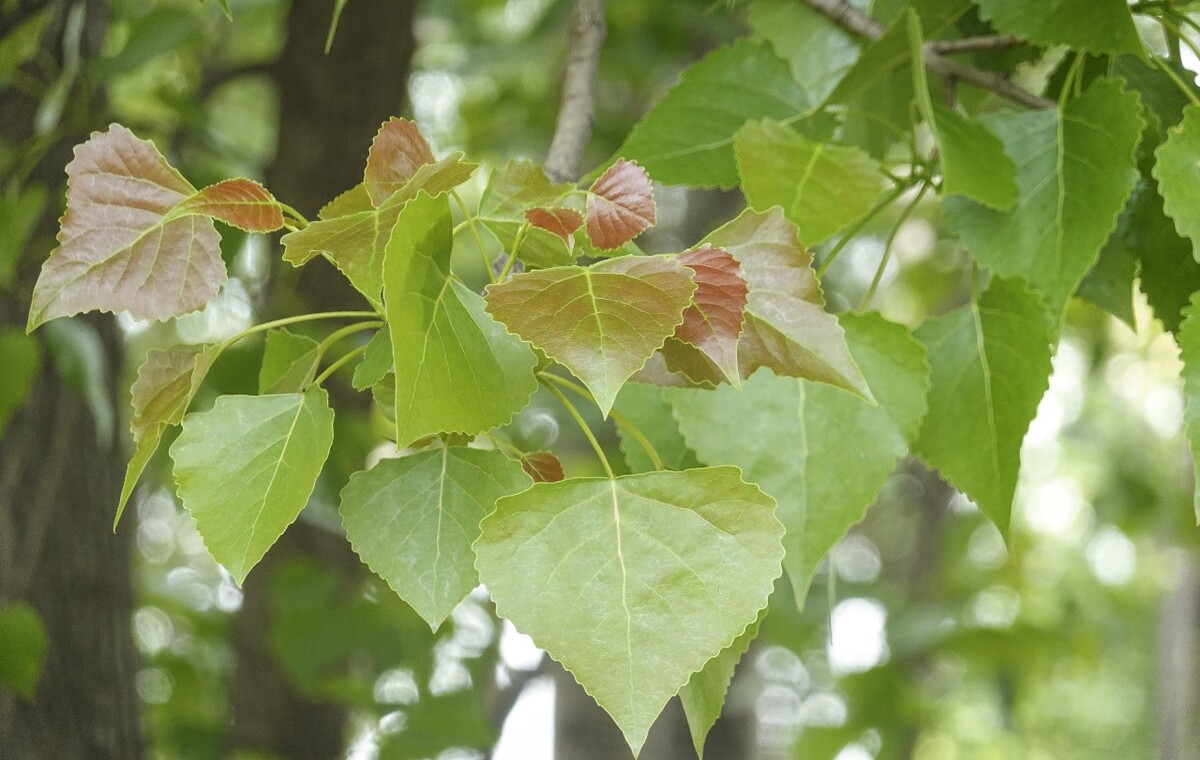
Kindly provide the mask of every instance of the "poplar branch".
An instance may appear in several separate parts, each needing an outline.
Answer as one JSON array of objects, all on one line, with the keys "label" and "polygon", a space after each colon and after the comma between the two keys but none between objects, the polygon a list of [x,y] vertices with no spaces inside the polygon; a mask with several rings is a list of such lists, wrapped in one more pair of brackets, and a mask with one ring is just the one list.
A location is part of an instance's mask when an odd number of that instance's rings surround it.
[{"label": "poplar branch", "polygon": [[596,76],[601,48],[606,35],[606,0],[576,0],[569,24],[561,101],[554,133],[545,163],[546,172],[555,181],[577,180],[584,150],[591,136],[594,118]]},{"label": "poplar branch", "polygon": [[1025,43],[1022,38],[1009,35],[988,35],[984,36],[967,37],[955,40],[930,41],[927,46],[937,54],[943,55],[982,51],[1001,50],[1020,46]]},{"label": "poplar branch", "polygon": [[[1056,106],[1055,102],[1032,93],[1014,84],[1003,74],[981,70],[946,59],[939,54],[936,43],[927,43],[922,51],[926,66],[942,78],[952,81],[956,80],[966,82],[987,90],[1016,103],[1035,109],[1052,108]],[[804,0],[808,6],[824,15],[843,29],[876,42],[886,34],[886,28],[873,18],[859,11],[843,0]]]}]

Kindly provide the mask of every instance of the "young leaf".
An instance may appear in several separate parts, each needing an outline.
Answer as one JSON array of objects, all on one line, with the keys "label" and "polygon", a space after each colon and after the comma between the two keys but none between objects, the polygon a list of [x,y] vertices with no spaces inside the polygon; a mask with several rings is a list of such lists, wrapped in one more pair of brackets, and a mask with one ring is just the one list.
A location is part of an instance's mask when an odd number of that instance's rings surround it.
[{"label": "young leaf", "polygon": [[563,465],[556,455],[547,451],[534,451],[522,454],[520,460],[521,467],[527,475],[531,477],[534,482],[558,482],[564,479]]},{"label": "young leaf", "polygon": [[699,759],[703,760],[705,740],[709,731],[719,717],[725,704],[725,698],[737,666],[758,633],[761,621],[767,612],[765,608],[757,620],[752,624],[731,644],[706,663],[702,669],[693,674],[686,685],[680,690],[679,695],[695,750]]},{"label": "young leaf", "polygon": [[342,492],[340,510],[348,541],[365,563],[375,572],[436,631],[458,603],[479,583],[471,544],[479,537],[479,522],[494,509],[497,498],[522,491],[532,483],[519,464],[499,452],[445,446],[397,459],[384,459],[371,470],[354,474]]},{"label": "young leaf", "polygon": [[733,466],[596,479],[571,479],[556,483],[539,483],[524,492],[500,499],[494,512],[483,520],[481,537],[475,544],[478,569],[497,606],[497,611],[564,665],[615,720],[636,755],[660,710],[704,664],[735,640],[764,607],[780,568],[782,527],[775,518],[773,501],[743,479]]},{"label": "young leaf", "polygon": [[482,298],[451,276],[452,223],[448,200],[421,195],[412,201],[393,232],[384,263],[384,293],[396,375],[396,400],[397,442],[403,445],[428,434],[450,432],[473,435],[506,423],[527,404],[537,386],[533,373],[536,361],[532,350],[486,314]]},{"label": "young leaf", "polygon": [[741,264],[741,273],[749,288],[746,318],[738,348],[739,369],[744,379],[760,367],[768,367],[779,375],[800,377],[832,384],[870,399],[870,390],[846,347],[843,331],[836,318],[826,312],[820,285],[811,267],[812,257],[799,241],[795,227],[785,219],[778,208],[763,213],[747,210],[735,219],[711,233],[703,242],[730,252]]},{"label": "young leaf", "polygon": [[1126,90],[1115,80],[1099,79],[1080,97],[1070,101],[1060,117],[1055,111],[997,113],[984,118],[986,123],[1001,139],[1017,166],[1018,200],[1011,212],[1001,212],[958,197],[947,198],[945,205],[949,221],[973,257],[1002,275],[1022,277],[1045,296],[1052,311],[1059,316],[1085,274],[1093,266],[1137,179],[1133,154],[1143,129],[1138,96]]},{"label": "young leaf", "polygon": [[1050,371],[1052,318],[1041,299],[1020,282],[994,277],[981,298],[944,316],[927,320],[915,334],[927,347],[932,370],[928,412],[914,450],[941,473],[943,477],[973,500],[1006,536],[1020,463],[1020,445],[1048,384]]},{"label": "young leaf", "polygon": [[650,180],[645,170],[635,162],[619,159],[589,188],[587,199],[587,233],[591,242],[600,250],[610,250],[620,247],[656,223],[656,212]]},{"label": "young leaf", "polygon": [[282,206],[267,189],[257,182],[243,178],[220,181],[199,191],[178,205],[172,214],[199,214],[216,219],[248,232],[266,233],[281,229],[284,223]]},{"label": "young leaf", "polygon": [[[1190,442],[1197,483],[1200,483],[1200,293],[1193,296],[1191,303],[1185,311],[1185,318],[1178,336],[1181,358],[1183,362],[1182,374],[1186,403],[1185,418],[1187,436]],[[1198,525],[1200,525],[1200,485],[1195,491],[1194,506]]]},{"label": "young leaf", "polygon": [[554,184],[540,165],[524,160],[512,159],[501,168],[494,171],[480,199],[479,214],[482,220],[502,220],[519,222],[523,217],[525,210],[530,207],[555,205],[575,187],[569,183]]},{"label": "young leaf", "polygon": [[692,270],[692,277],[697,286],[692,303],[684,313],[684,321],[661,349],[667,367],[674,371],[681,372],[697,382],[741,384],[737,356],[738,339],[744,322],[748,289],[737,260],[726,251],[706,245],[679,254],[678,260]]},{"label": "young leaf", "polygon": [[[648,440],[667,470],[684,470],[702,466],[694,451],[688,447],[672,414],[672,408],[667,402],[662,388],[632,382],[625,385],[618,396],[613,408],[626,419],[633,423]],[[656,468],[649,454],[626,426],[618,424],[617,428],[622,453],[631,472],[653,472]]]},{"label": "young leaf", "polygon": [[607,415],[622,384],[647,361],[681,322],[695,287],[688,269],[673,259],[661,257],[626,257],[598,262],[589,267],[572,266],[526,272],[504,283],[489,286],[486,297],[488,311],[515,333],[569,369],[588,386],[603,414]]},{"label": "young leaf", "polygon": [[1055,0],[1051,2],[1013,2],[1009,0],[975,0],[981,17],[992,24],[998,32],[1019,37],[1041,45],[1062,45],[1096,54],[1107,53],[1115,54],[1126,53],[1141,57],[1146,56],[1126,0]]},{"label": "young leaf", "polygon": [[1194,258],[1200,262],[1200,107],[1190,106],[1185,110],[1182,123],[1170,130],[1168,139],[1155,152],[1155,162],[1153,173],[1164,202],[1164,209],[1167,215],[1174,220],[1177,231],[1192,241]]},{"label": "young leaf", "polygon": [[164,319],[200,309],[213,299],[228,277],[219,252],[217,231],[209,219],[193,214],[172,214],[173,210],[197,192],[148,141],[140,140],[124,127],[114,123],[106,132],[94,132],[89,140],[75,149],[75,157],[68,165],[67,208],[58,237],[59,245],[46,260],[35,287],[28,322],[29,331],[50,320],[87,311],[128,312],[137,319]]},{"label": "young leaf", "polygon": [[263,395],[300,392],[304,390],[314,377],[320,358],[319,343],[311,338],[293,333],[283,328],[268,331],[265,342],[263,358],[259,374],[259,393]]},{"label": "young leaf", "polygon": [[525,219],[535,227],[543,229],[560,237],[565,241],[570,241],[573,233],[583,225],[583,215],[573,209],[561,207],[538,207],[529,209],[524,212]]},{"label": "young leaf", "polygon": [[[723,386],[715,391],[665,390],[664,395],[673,407],[684,437],[703,462],[726,462],[739,466],[748,480],[756,483],[779,501],[778,516],[787,529],[785,566],[799,606],[803,607],[809,583],[823,557],[864,515],[899,458],[907,453],[925,413],[930,374],[923,347],[902,327],[874,315],[844,314],[842,320],[852,355],[866,376],[878,403],[874,405],[837,388],[760,372],[745,382],[741,391]],[[730,436],[730,420],[735,420],[740,434]]]},{"label": "young leaf", "polygon": [[373,205],[377,207],[411,180],[422,165],[433,164],[436,160],[428,144],[420,133],[415,122],[402,118],[391,118],[383,124],[372,141],[364,173],[364,185]]},{"label": "young leaf", "polygon": [[239,585],[306,505],[329,452],[333,436],[333,415],[325,390],[314,385],[305,393],[258,396],[221,396],[210,410],[186,417],[182,432],[170,448],[180,498],[195,520],[198,531],[212,557],[230,572]]},{"label": "young leaf", "polygon": [[380,382],[386,374],[393,371],[393,359],[392,346],[389,327],[385,324],[372,337],[368,343],[360,363],[356,366],[351,382],[352,386],[357,390],[363,390]]},{"label": "young leaf", "polygon": [[787,64],[764,43],[744,39],[732,45],[717,49],[683,73],[678,84],[664,96],[634,128],[617,154],[641,163],[660,183],[731,188],[739,181],[732,147],[734,134],[749,120],[764,118],[785,119],[806,111],[810,103],[801,87],[793,80]]}]

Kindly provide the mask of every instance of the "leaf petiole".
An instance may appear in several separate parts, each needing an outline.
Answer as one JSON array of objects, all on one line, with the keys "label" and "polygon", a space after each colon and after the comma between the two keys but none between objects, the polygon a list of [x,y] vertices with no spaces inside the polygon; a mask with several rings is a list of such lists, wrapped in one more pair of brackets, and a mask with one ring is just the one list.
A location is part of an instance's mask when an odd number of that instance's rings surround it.
[{"label": "leaf petiole", "polygon": [[359,355],[365,353],[367,346],[364,345],[354,348],[332,363],[314,379],[310,385],[318,385]]},{"label": "leaf petiole", "polygon": [[868,288],[865,293],[857,311],[863,312],[870,304],[881,280],[891,256],[895,239],[900,229],[918,205],[931,186],[927,183],[923,183],[914,198],[901,212],[886,241],[880,263]]},{"label": "leaf petiole", "polygon": [[[633,437],[642,448],[650,459],[656,471],[663,471],[668,469],[662,461],[660,456],[652,442],[645,436],[635,424],[617,410],[613,409],[609,413],[615,422]],[[546,372],[538,373],[539,379],[550,380],[570,390],[594,404],[595,400],[591,393],[585,388],[565,378]]]},{"label": "leaf petiole", "polygon": [[252,326],[226,339],[217,345],[216,350],[218,354],[240,340],[253,334],[277,327],[281,327],[302,322],[326,319],[359,318],[365,317],[375,319],[379,318],[379,314],[373,311],[338,311],[334,312],[319,312],[278,319]]},{"label": "leaf petiole", "polygon": [[[308,219],[291,206],[276,199],[276,201],[287,216],[291,217],[293,221],[298,223],[300,229],[307,227],[309,223]],[[285,224],[285,226],[294,231],[294,226]]]},{"label": "leaf petiole", "polygon": [[594,434],[574,404],[556,387],[545,379],[540,373],[537,381],[549,392],[555,396],[573,418],[596,453],[607,476],[610,480],[615,479],[615,475],[605,454]]},{"label": "leaf petiole", "polygon": [[483,241],[476,224],[476,217],[470,214],[465,203],[457,191],[452,190],[449,194],[460,210],[464,218],[463,222],[455,227],[452,234],[456,234],[464,224],[469,226],[476,243],[484,269],[491,282],[498,282],[493,273],[491,261],[488,259]]},{"label": "leaf petiole", "polygon": [[526,236],[530,225],[525,222],[519,229],[515,238],[512,251],[507,254],[507,260],[502,270],[494,282],[504,283],[515,265],[518,254]]},{"label": "leaf petiole", "polygon": [[345,337],[364,330],[380,328],[384,326],[384,322],[379,320],[367,320],[369,321],[358,322],[335,331],[322,340],[317,349],[319,356],[323,356],[329,348]]},{"label": "leaf petiole", "polygon": [[889,206],[905,192],[911,184],[906,183],[898,186],[874,206],[849,229],[827,255],[816,271],[818,278],[822,277],[848,243],[853,239],[881,212]]}]

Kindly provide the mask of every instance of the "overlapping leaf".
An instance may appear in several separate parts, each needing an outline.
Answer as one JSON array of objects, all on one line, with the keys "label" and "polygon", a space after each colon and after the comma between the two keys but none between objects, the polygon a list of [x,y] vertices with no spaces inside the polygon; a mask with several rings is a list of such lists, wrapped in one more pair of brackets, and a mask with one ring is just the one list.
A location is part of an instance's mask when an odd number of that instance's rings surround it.
[{"label": "overlapping leaf", "polygon": [[681,323],[695,288],[689,268],[667,257],[624,257],[596,263],[589,267],[570,266],[528,272],[488,288],[486,299],[490,313],[514,332],[569,369],[588,386],[602,412],[607,415],[622,384],[645,363]]},{"label": "overlapping leaf", "polygon": [[804,112],[810,104],[805,92],[792,78],[788,65],[765,44],[745,39],[730,46],[717,49],[683,73],[678,83],[634,128],[617,154],[641,163],[656,180],[668,184],[731,188],[738,182],[738,174],[733,152],[733,135],[749,120],[765,118],[784,119]]},{"label": "overlapping leaf", "polygon": [[385,459],[368,471],[354,474],[342,492],[340,511],[348,540],[365,563],[379,575],[436,630],[465,595],[479,583],[471,544],[479,537],[479,522],[493,509],[498,498],[525,490],[532,482],[519,463],[498,452],[445,446],[398,459]]},{"label": "overlapping leaf", "polygon": [[778,204],[799,229],[801,239],[810,244],[819,243],[868,212],[881,194],[884,178],[876,162],[865,153],[856,148],[812,141],[777,121],[764,120],[746,124],[735,136],[734,142],[742,188],[751,207],[763,212]]},{"label": "overlapping leaf", "polygon": [[[1182,374],[1186,404],[1184,417],[1187,435],[1190,443],[1197,483],[1200,483],[1200,294],[1194,296],[1185,313],[1185,318],[1178,336],[1181,358],[1183,362]],[[1196,488],[1194,507],[1198,525],[1200,525],[1200,488]]]},{"label": "overlapping leaf", "polygon": [[825,99],[858,58],[861,45],[860,39],[833,23],[829,18],[803,3],[790,2],[790,0],[757,0],[750,6],[748,20],[756,37],[769,41],[777,53],[790,63],[792,76],[806,93],[810,103],[820,103]]},{"label": "overlapping leaf", "polygon": [[1189,106],[1184,112],[1183,121],[1176,127],[1170,130],[1168,138],[1156,151],[1153,173],[1163,199],[1165,213],[1173,219],[1178,232],[1192,241],[1194,258],[1200,262],[1200,106]]},{"label": "overlapping leaf", "polygon": [[[557,184],[552,182],[539,165],[523,160],[510,160],[505,166],[494,171],[480,200],[479,220],[496,238],[504,250],[511,255],[515,250],[518,236],[527,222],[534,226],[527,228],[519,249],[515,251],[518,260],[532,266],[544,268],[571,264],[575,259],[574,238],[556,234],[570,226],[570,234],[582,224],[582,219],[572,227],[577,210],[563,207],[564,199],[574,186],[567,183]],[[550,212],[562,222],[562,230],[551,231],[534,221],[546,221],[544,212]],[[526,210],[531,208],[535,218],[529,217]]]},{"label": "overlapping leaf", "polygon": [[619,248],[656,223],[657,218],[651,183],[646,171],[635,162],[619,159],[602,174],[588,190],[586,220],[588,237],[594,246],[605,251]]},{"label": "overlapping leaf", "polygon": [[524,453],[520,456],[520,464],[525,473],[536,482],[558,482],[563,480],[565,476],[562,463],[556,455],[547,451],[533,451]]},{"label": "overlapping leaf", "polygon": [[990,22],[1000,33],[1012,35],[1043,45],[1061,45],[1094,53],[1128,53],[1138,56],[1145,55],[1126,0],[1045,0],[1037,2],[1013,2],[1009,0],[975,0],[981,17]]},{"label": "overlapping leaf", "polygon": [[[661,460],[665,468],[671,470],[684,470],[701,466],[693,450],[687,446],[672,412],[672,407],[666,402],[663,388],[632,382],[623,387],[613,407],[623,420],[632,423],[649,442]],[[657,469],[648,452],[626,424],[618,424],[617,429],[620,441],[620,448],[631,472],[650,472]]]},{"label": "overlapping leaf", "polygon": [[697,757],[703,760],[705,740],[709,731],[721,714],[736,667],[757,635],[761,621],[766,613],[765,609],[753,624],[700,670],[693,674],[679,695]]},{"label": "overlapping leaf", "polygon": [[291,393],[303,391],[313,379],[321,357],[320,344],[309,337],[292,333],[282,328],[269,330],[266,337],[263,358],[259,374],[259,394]]},{"label": "overlapping leaf", "polygon": [[210,410],[185,418],[182,432],[171,447],[179,496],[192,516],[210,554],[240,583],[305,507],[328,455],[333,436],[333,413],[328,404],[328,393],[314,385],[307,392],[260,396],[221,396]]},{"label": "overlapping leaf", "polygon": [[615,720],[635,753],[641,748],[650,726],[668,700],[680,690],[695,672],[743,633],[764,606],[780,568],[782,527],[774,517],[774,501],[743,481],[734,466],[663,472],[606,479],[577,479],[537,484],[521,493],[498,500],[496,511],[484,519],[475,547],[480,575],[496,603],[498,612],[560,661]]},{"label": "overlapping leaf", "polygon": [[932,370],[928,412],[914,449],[947,480],[977,503],[1002,532],[1007,533],[1020,463],[1020,445],[1048,384],[1050,370],[1052,317],[1041,299],[1018,281],[995,277],[980,299],[939,318],[927,320],[916,333],[927,348]]},{"label": "overlapping leaf", "polygon": [[361,362],[356,366],[351,382],[353,387],[358,390],[363,390],[380,382],[384,376],[393,370],[393,354],[389,327],[385,324],[372,337],[368,343]]},{"label": "overlapping leaf", "polygon": [[1135,183],[1134,152],[1142,130],[1138,97],[1113,80],[1097,80],[1082,97],[1069,101],[1061,117],[1054,111],[996,113],[985,118],[987,126],[1000,137],[1017,166],[1018,201],[1009,212],[1001,212],[958,197],[948,198],[945,206],[950,224],[962,238],[972,256],[1000,274],[1022,277],[1044,295],[1053,312],[1060,314],[1087,271],[1094,264]]},{"label": "overlapping leaf", "polygon": [[568,242],[572,240],[573,233],[583,225],[583,217],[577,210],[561,207],[539,207],[526,210],[524,214],[526,220],[533,226],[550,232]]},{"label": "overlapping leaf", "polygon": [[702,246],[680,254],[677,259],[691,270],[696,287],[692,304],[684,313],[684,321],[661,349],[667,367],[674,371],[681,372],[697,382],[740,384],[737,356],[738,339],[744,323],[748,289],[737,260],[726,251],[710,246]]},{"label": "overlapping leaf", "polygon": [[217,219],[245,231],[265,233],[283,228],[284,220],[282,207],[270,192],[258,182],[243,178],[236,178],[218,182],[197,192],[176,207],[173,214],[198,214]]},{"label": "overlapping leaf", "polygon": [[384,284],[387,318],[395,367],[397,442],[403,445],[428,434],[447,432],[474,434],[505,424],[527,403],[537,387],[533,372],[536,360],[532,350],[485,313],[483,299],[451,275],[452,223],[447,199],[422,195],[410,202],[410,211],[400,219],[386,249]]},{"label": "overlapping leaf", "polygon": [[[779,502],[778,514],[787,529],[785,566],[799,606],[803,605],[811,579],[823,557],[861,518],[899,459],[916,437],[925,409],[930,374],[923,347],[902,327],[874,315],[845,314],[842,319],[851,352],[864,373],[878,403],[872,404],[839,389],[762,372],[747,380],[741,391],[726,387],[711,391],[665,390],[688,445],[705,461],[734,464]],[[730,435],[731,424],[736,424],[738,435]]]},{"label": "overlapping leaf", "polygon": [[364,187],[373,205],[377,207],[411,180],[422,166],[435,163],[435,158],[428,144],[420,133],[415,122],[402,118],[391,118],[383,124],[372,141],[364,173]]},{"label": "overlapping leaf", "polygon": [[836,318],[826,312],[820,285],[811,267],[812,257],[800,242],[795,228],[777,208],[763,213],[748,210],[732,221],[714,231],[703,242],[727,251],[737,259],[749,288],[745,322],[738,347],[739,369],[744,379],[761,367],[768,367],[779,375],[802,377],[842,387],[869,398],[870,392],[846,345],[843,331]]}]

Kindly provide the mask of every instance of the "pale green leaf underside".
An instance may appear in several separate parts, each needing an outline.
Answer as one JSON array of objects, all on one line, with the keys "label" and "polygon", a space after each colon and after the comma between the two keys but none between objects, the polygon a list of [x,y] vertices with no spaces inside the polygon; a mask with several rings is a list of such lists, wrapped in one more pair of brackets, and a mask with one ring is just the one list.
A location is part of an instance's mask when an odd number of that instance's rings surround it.
[{"label": "pale green leaf underside", "polygon": [[1046,389],[1051,368],[1051,317],[1042,301],[1018,281],[996,277],[979,300],[941,317],[929,320],[915,333],[927,348],[932,371],[929,398],[930,407],[914,449],[949,482],[975,501],[1006,536],[1020,463],[1021,443]]},{"label": "pale green leaf underside", "polygon": [[683,436],[704,463],[722,462],[740,466],[745,476],[779,501],[778,516],[787,529],[785,566],[799,606],[803,606],[809,583],[823,557],[863,515],[900,457],[906,454],[925,413],[929,376],[924,349],[902,326],[887,322],[877,315],[844,314],[841,320],[850,350],[866,378],[878,403],[874,405],[835,387],[759,372],[743,384],[743,391],[723,386],[714,391],[667,389],[664,395],[674,408]]},{"label": "pale green leaf underside", "polygon": [[697,756],[703,760],[705,741],[708,733],[722,712],[735,669],[758,633],[761,622],[766,613],[765,608],[757,620],[750,626],[730,645],[713,658],[700,670],[693,674],[688,682],[679,693],[680,699]]},{"label": "pale green leaf underside", "polygon": [[213,558],[227,569],[239,584],[305,507],[330,450],[333,436],[333,415],[325,390],[314,386],[305,393],[253,396],[226,395],[219,398],[210,410],[185,417],[182,432],[170,449],[179,495],[196,522],[197,529]]},{"label": "pale green leaf underside", "polygon": [[519,463],[498,452],[457,447],[446,447],[396,459],[385,459],[368,471],[354,474],[342,492],[340,510],[347,538],[361,559],[436,630],[468,592],[479,583],[471,545],[479,536],[479,522],[493,509],[498,498],[525,490],[532,482]]},{"label": "pale green leaf underside", "polygon": [[1003,142],[1007,153],[1017,164],[1018,200],[1009,212],[998,211],[959,197],[948,198],[945,205],[950,225],[961,237],[972,256],[1001,275],[1022,277],[1045,296],[1053,312],[1059,315],[1087,271],[1093,266],[1135,183],[1134,152],[1143,129],[1138,97],[1113,80],[1097,80],[1082,97],[1069,101],[1061,118],[1053,110],[997,113],[985,118],[985,123]]},{"label": "pale green leaf underside", "polygon": [[702,666],[740,635],[763,607],[780,570],[782,527],[774,517],[774,501],[744,481],[735,467],[652,473],[608,479],[579,479],[537,484],[522,493],[500,499],[496,510],[483,521],[481,538],[475,544],[479,572],[502,615],[565,666],[614,719],[636,754],[662,708]]}]

